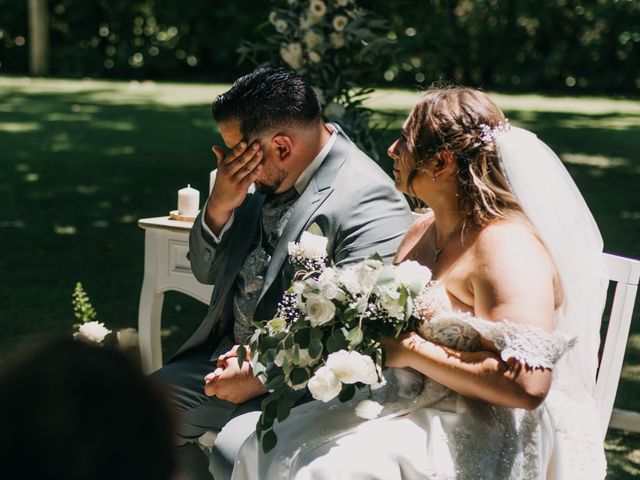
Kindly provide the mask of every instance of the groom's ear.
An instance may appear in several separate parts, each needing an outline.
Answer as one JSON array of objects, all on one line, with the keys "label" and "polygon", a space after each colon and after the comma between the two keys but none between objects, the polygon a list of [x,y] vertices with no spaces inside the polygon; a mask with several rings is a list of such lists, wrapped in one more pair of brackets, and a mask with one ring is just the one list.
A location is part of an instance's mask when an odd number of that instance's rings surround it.
[{"label": "groom's ear", "polygon": [[271,139],[273,149],[275,150],[278,160],[285,161],[290,158],[292,151],[293,144],[290,137],[286,135],[282,134],[277,134]]}]

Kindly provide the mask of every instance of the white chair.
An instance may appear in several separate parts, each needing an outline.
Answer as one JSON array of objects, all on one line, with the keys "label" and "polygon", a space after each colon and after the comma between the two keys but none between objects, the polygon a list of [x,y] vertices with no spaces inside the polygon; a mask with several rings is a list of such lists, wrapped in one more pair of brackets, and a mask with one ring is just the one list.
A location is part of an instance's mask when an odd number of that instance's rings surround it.
[{"label": "white chair", "polygon": [[636,432],[640,432],[640,413],[613,408],[621,373],[633,312],[640,276],[640,261],[604,253],[604,258],[608,270],[609,280],[616,284],[609,319],[606,336],[603,344],[602,355],[598,371],[595,396],[599,411],[603,435],[603,440],[609,426],[615,428]]}]

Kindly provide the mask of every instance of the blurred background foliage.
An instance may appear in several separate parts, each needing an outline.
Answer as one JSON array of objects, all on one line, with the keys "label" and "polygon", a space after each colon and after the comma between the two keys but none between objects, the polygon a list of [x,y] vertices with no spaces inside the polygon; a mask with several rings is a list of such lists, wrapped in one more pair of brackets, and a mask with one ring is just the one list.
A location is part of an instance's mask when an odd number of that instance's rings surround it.
[{"label": "blurred background foliage", "polygon": [[[636,0],[547,0],[421,0],[367,0],[359,3],[390,21],[388,37],[394,44],[394,58],[371,81],[372,86],[421,86],[438,79],[452,79],[460,83],[507,91],[567,91],[635,94],[640,91],[640,3]],[[259,28],[267,20],[270,9],[269,2],[248,0],[98,0],[89,2],[78,0],[50,0],[48,4],[50,32],[50,75],[68,77],[179,79],[229,82],[252,67],[249,61],[238,67],[236,50],[243,41],[260,42]],[[28,41],[27,0],[0,0],[0,74],[24,74],[28,72]]]}]

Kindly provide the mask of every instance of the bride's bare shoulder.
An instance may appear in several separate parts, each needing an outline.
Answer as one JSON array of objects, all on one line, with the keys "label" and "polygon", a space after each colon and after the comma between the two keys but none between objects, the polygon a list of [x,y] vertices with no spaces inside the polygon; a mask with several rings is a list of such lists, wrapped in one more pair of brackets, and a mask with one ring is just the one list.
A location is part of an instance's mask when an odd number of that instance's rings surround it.
[{"label": "bride's bare shoulder", "polygon": [[500,273],[503,275],[507,271],[526,269],[530,274],[532,269],[537,270],[539,274],[553,274],[555,270],[553,263],[542,241],[537,234],[534,228],[524,222],[515,220],[505,220],[492,223],[481,230],[478,235],[474,245],[474,251],[477,261],[490,272]]}]

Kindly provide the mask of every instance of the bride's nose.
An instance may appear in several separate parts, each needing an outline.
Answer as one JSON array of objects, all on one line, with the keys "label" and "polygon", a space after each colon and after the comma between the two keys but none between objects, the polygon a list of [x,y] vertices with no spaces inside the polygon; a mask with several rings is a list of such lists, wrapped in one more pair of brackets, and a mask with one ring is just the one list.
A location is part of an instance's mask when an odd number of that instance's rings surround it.
[{"label": "bride's nose", "polygon": [[389,147],[387,151],[388,156],[392,158],[397,158],[398,155],[397,154],[396,150],[398,142],[398,140],[395,140]]}]

